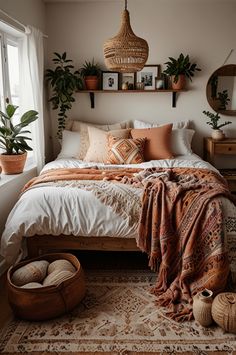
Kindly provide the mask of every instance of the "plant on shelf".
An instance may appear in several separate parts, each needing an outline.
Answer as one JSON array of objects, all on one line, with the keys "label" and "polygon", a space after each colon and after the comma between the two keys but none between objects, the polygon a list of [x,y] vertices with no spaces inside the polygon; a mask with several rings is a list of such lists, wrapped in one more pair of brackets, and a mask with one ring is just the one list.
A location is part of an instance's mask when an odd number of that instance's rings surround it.
[{"label": "plant on shelf", "polygon": [[222,92],[218,92],[218,98],[220,103],[219,110],[226,110],[226,106],[229,104],[230,100],[230,98],[228,96],[228,90],[223,90]]},{"label": "plant on shelf", "polygon": [[213,130],[212,134],[212,138],[215,139],[220,140],[224,138],[225,138],[225,136],[221,129],[223,127],[227,125],[233,123],[230,121],[226,121],[223,123],[219,123],[219,121],[221,118],[219,114],[217,113],[213,113],[204,110],[203,112],[210,120],[206,122],[207,124],[211,126]]},{"label": "plant on shelf", "polygon": [[80,73],[81,75],[84,79],[85,84],[85,88],[88,90],[98,90],[99,78],[101,71],[99,65],[94,62],[94,57],[92,61],[93,62],[87,61],[85,61],[85,63],[81,69],[80,68]]},{"label": "plant on shelf", "polygon": [[183,89],[185,85],[185,78],[187,77],[191,81],[195,74],[195,71],[201,71],[201,69],[197,67],[197,63],[191,63],[190,60],[189,55],[185,56],[181,53],[177,59],[173,58],[174,57],[169,57],[169,61],[165,63],[168,67],[163,72],[172,78],[172,88],[177,90],[178,89]]},{"label": "plant on shelf", "polygon": [[54,52],[55,57],[53,61],[56,66],[55,70],[49,69],[46,70],[46,80],[49,82],[53,92],[52,96],[49,100],[53,106],[53,110],[59,109],[58,118],[58,129],[57,134],[58,138],[62,138],[62,132],[65,127],[65,121],[67,117],[67,111],[71,109],[74,101],[75,103],[74,93],[78,90],[82,89],[82,81],[80,77],[79,71],[73,71],[74,67],[72,64],[72,60],[68,59],[65,51],[61,56],[59,53]]},{"label": "plant on shelf", "polygon": [[10,104],[8,99],[5,100],[7,104],[5,109],[5,113],[0,110],[0,148],[4,152],[0,154],[0,161],[4,174],[15,174],[20,173],[23,171],[27,155],[27,151],[31,151],[33,149],[28,145],[27,141],[32,140],[28,135],[28,134],[32,133],[28,130],[24,130],[24,128],[37,119],[38,111],[30,110],[24,113],[17,124],[13,123],[15,111],[19,108],[18,107]]}]

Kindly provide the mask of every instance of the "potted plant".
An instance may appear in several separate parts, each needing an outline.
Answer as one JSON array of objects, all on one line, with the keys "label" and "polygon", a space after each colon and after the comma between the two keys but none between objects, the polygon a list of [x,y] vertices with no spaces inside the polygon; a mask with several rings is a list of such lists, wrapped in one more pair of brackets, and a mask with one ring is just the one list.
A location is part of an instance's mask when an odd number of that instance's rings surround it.
[{"label": "potted plant", "polygon": [[100,72],[101,72],[99,65],[94,62],[94,58],[92,61],[93,62],[86,61],[82,68],[80,69],[80,73],[83,78],[84,78],[85,88],[88,90],[97,90],[98,88]]},{"label": "potted plant", "polygon": [[197,67],[197,63],[191,63],[189,57],[189,55],[185,56],[181,53],[178,58],[179,59],[172,58],[174,57],[169,57],[169,61],[165,63],[167,67],[164,71],[164,73],[171,77],[172,81],[172,89],[177,90],[183,89],[185,86],[186,81],[186,77],[192,81],[192,77],[194,76],[196,70],[197,71],[201,71],[201,69]]},{"label": "potted plant", "polygon": [[225,136],[223,132],[220,128],[232,123],[231,121],[225,121],[224,123],[220,123],[219,125],[220,115],[217,113],[215,114],[208,111],[203,111],[203,112],[210,120],[206,122],[207,124],[211,126],[213,130],[212,133],[212,138],[216,140],[221,140],[225,138]]},{"label": "potted plant", "polygon": [[67,116],[66,112],[72,108],[72,103],[76,101],[73,96],[76,91],[82,88],[82,81],[80,77],[79,71],[71,71],[75,67],[71,64],[72,60],[68,59],[65,51],[61,56],[59,53],[54,52],[55,56],[53,60],[54,64],[57,65],[55,69],[47,69],[45,74],[46,79],[50,84],[52,88],[53,92],[52,96],[49,100],[52,104],[54,110],[59,109],[58,118],[58,129],[57,134],[58,138],[62,138],[62,131],[65,127],[65,120]]},{"label": "potted plant", "polygon": [[31,151],[32,149],[27,143],[27,141],[32,139],[27,135],[32,132],[28,130],[24,130],[24,128],[37,119],[38,111],[30,110],[24,113],[20,119],[20,123],[14,125],[13,121],[13,117],[18,106],[11,105],[7,99],[6,113],[0,111],[0,148],[4,151],[0,155],[0,164],[2,168],[4,174],[15,174],[22,173],[25,163],[27,155],[27,151]]}]

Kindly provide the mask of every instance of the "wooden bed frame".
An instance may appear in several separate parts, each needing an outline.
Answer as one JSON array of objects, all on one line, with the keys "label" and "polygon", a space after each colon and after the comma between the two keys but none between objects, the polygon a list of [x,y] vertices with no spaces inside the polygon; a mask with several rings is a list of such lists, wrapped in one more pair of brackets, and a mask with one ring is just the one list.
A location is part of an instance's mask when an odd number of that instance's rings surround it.
[{"label": "wooden bed frame", "polygon": [[29,257],[35,257],[42,254],[55,251],[70,250],[86,250],[109,251],[139,251],[141,250],[137,247],[135,238],[106,237],[88,237],[60,235],[61,236],[43,235],[37,235],[25,238]]}]

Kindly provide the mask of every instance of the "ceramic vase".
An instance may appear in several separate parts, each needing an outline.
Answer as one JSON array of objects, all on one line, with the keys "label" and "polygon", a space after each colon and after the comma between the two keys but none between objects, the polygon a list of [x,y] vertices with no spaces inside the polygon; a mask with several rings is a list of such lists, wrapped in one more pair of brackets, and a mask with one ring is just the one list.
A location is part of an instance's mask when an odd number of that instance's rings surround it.
[{"label": "ceramic vase", "polygon": [[223,140],[225,137],[225,135],[222,130],[218,129],[214,129],[213,131],[212,129],[212,133],[211,135],[214,140]]},{"label": "ceramic vase", "polygon": [[212,324],[213,320],[212,319],[211,309],[213,300],[213,293],[211,290],[205,289],[204,290],[195,295],[193,299],[193,315],[196,321],[198,321],[202,326],[206,327]]},{"label": "ceramic vase", "polygon": [[175,90],[180,90],[185,88],[186,84],[186,80],[185,75],[181,74],[178,77],[178,78],[177,82],[174,82],[174,77],[173,75],[171,79],[172,81],[172,89]]}]

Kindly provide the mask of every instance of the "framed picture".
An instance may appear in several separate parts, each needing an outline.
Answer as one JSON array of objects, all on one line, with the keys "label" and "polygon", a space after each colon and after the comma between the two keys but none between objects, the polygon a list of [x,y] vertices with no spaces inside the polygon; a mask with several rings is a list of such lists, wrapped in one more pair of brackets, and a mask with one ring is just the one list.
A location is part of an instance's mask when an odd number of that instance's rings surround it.
[{"label": "framed picture", "polygon": [[136,85],[137,87],[137,84],[142,83],[144,84],[144,90],[155,90],[155,84],[156,80],[155,79],[160,76],[160,65],[145,65],[143,69],[137,73]]},{"label": "framed picture", "polygon": [[119,77],[119,73],[117,72],[108,72],[104,71],[103,73],[102,71],[102,89],[105,90],[118,90]]},{"label": "framed picture", "polygon": [[133,90],[135,89],[136,73],[122,73],[121,76],[121,89],[125,89],[124,88],[129,90]]}]

